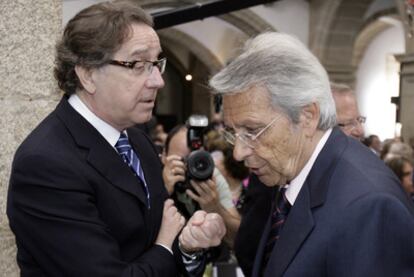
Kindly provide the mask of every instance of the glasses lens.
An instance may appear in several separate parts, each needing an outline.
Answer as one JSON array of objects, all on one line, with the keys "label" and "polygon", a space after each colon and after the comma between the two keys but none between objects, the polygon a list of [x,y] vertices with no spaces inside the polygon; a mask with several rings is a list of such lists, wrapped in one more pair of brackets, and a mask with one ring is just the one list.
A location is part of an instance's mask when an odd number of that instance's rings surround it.
[{"label": "glasses lens", "polygon": [[222,133],[225,140],[232,145],[236,144],[235,143],[236,138],[235,135],[231,132],[227,130],[223,130]]},{"label": "glasses lens", "polygon": [[143,73],[145,69],[147,72],[148,70],[148,66],[144,63],[140,61],[137,61],[134,65],[133,70],[135,73],[135,74],[139,75]]},{"label": "glasses lens", "polygon": [[241,141],[246,145],[251,148],[255,148],[255,144],[257,141],[257,139],[253,139],[254,135],[253,135],[249,133],[240,133],[239,136],[240,141]]},{"label": "glasses lens", "polygon": [[158,68],[161,74],[163,74],[165,70],[166,66],[166,58],[164,58],[162,59],[158,61],[157,61],[156,65]]}]

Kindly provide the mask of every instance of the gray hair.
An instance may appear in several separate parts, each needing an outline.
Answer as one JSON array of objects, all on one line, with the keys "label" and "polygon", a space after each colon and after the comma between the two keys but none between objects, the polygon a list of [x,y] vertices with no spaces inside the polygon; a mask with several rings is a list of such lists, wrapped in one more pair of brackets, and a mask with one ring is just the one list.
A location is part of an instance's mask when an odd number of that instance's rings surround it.
[{"label": "gray hair", "polygon": [[299,121],[299,117],[303,107],[312,103],[318,103],[321,115],[318,125],[319,130],[326,130],[336,125],[336,111],[330,88],[329,78],[325,70],[314,55],[298,40],[290,35],[273,32],[267,32],[260,35],[246,42],[241,55],[237,57],[210,80],[209,84],[215,94],[231,94],[243,92],[255,86],[265,88],[270,94],[273,107],[280,107],[296,125]]}]

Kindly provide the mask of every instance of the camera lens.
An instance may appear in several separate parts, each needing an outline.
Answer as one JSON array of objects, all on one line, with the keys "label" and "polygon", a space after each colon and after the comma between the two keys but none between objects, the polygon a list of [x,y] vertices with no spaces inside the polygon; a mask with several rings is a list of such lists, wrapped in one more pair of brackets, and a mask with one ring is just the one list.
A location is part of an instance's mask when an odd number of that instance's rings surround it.
[{"label": "camera lens", "polygon": [[202,150],[197,150],[192,152],[191,152],[187,159],[187,168],[189,177],[197,180],[202,181],[209,179],[213,175],[214,167],[214,162],[209,152]]}]

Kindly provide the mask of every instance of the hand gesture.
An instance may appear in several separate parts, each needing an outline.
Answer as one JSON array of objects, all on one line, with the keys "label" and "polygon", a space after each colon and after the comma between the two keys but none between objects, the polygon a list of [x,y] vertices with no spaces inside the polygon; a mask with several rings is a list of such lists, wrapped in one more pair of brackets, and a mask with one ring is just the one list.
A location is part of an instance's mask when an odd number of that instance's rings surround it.
[{"label": "hand gesture", "polygon": [[177,155],[170,155],[165,158],[164,163],[163,174],[162,172],[164,182],[167,190],[170,196],[172,194],[174,190],[174,186],[177,182],[186,180],[185,179],[185,170],[186,170],[184,162],[183,162],[181,157]]},{"label": "hand gesture", "polygon": [[182,250],[188,253],[197,251],[211,247],[219,245],[226,232],[226,229],[223,220],[221,216],[215,213],[207,213],[201,210],[195,213],[190,219],[187,224],[183,229],[179,237],[179,240]]},{"label": "hand gesture", "polygon": [[181,230],[185,223],[185,218],[179,213],[174,205],[173,200],[167,199],[164,204],[163,214],[160,231],[159,230],[158,236],[156,240],[156,244],[161,244],[171,249],[174,241],[176,237]]}]

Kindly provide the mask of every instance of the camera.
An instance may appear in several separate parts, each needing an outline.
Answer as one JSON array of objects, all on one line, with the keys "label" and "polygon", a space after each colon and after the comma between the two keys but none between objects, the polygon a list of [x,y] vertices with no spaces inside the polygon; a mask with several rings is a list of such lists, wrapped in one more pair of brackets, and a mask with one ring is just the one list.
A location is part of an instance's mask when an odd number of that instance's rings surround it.
[{"label": "camera", "polygon": [[186,168],[186,179],[184,182],[180,182],[176,183],[175,187],[178,192],[185,192],[186,189],[193,189],[189,181],[191,179],[199,181],[204,181],[211,178],[213,174],[215,166],[212,158],[209,152],[201,149],[204,143],[204,132],[208,124],[208,118],[203,115],[191,115],[186,123],[188,131],[187,132],[187,145],[192,152],[185,158]]}]

